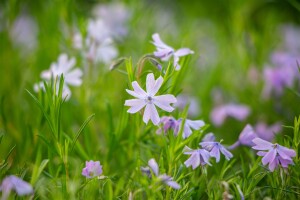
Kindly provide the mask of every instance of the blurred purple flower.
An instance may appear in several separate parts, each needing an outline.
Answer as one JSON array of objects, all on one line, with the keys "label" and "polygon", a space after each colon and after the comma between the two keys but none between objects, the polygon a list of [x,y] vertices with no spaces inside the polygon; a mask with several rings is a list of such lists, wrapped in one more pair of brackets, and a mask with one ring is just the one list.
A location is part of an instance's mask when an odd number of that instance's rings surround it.
[{"label": "blurred purple flower", "polygon": [[275,134],[280,132],[282,129],[282,124],[279,122],[275,123],[272,125],[268,126],[267,124],[263,122],[260,122],[256,124],[255,128],[254,128],[257,135],[257,137],[258,137],[264,140],[271,141],[274,139]]},{"label": "blurred purple flower", "polygon": [[[205,124],[204,121],[200,120],[192,120],[186,119],[184,124],[182,137],[185,139],[185,138],[189,137],[192,133],[192,129],[196,130],[200,130]],[[184,120],[183,119],[179,119],[178,121],[177,119],[177,126],[176,126],[174,131],[174,135],[177,136],[182,126]]]},{"label": "blurred purple flower", "polygon": [[215,137],[213,133],[209,133],[207,134],[203,137],[202,142],[211,142],[215,141]]},{"label": "blurred purple flower", "polygon": [[152,35],[153,42],[152,43],[156,46],[157,50],[157,51],[154,52],[154,56],[158,57],[159,58],[163,61],[168,61],[173,55],[174,62],[173,64],[175,68],[175,70],[179,70],[180,68],[179,61],[179,57],[181,57],[189,54],[193,54],[194,52],[188,48],[182,48],[176,51],[171,47],[165,44],[160,38],[159,34],[157,33],[156,33]]},{"label": "blurred purple flower", "polygon": [[224,155],[227,160],[231,160],[229,159],[233,157],[233,156],[224,146],[219,143],[221,142],[203,142],[199,143],[203,148],[209,152],[211,157],[215,157],[217,164],[220,160],[220,152]]},{"label": "blurred purple flower", "polygon": [[169,95],[171,94],[155,96],[156,92],[157,93],[161,86],[163,82],[163,78],[160,76],[156,81],[153,74],[154,73],[151,73],[147,75],[146,86],[147,92],[144,91],[139,85],[136,81],[132,82],[133,91],[131,90],[126,89],[127,92],[131,95],[137,98],[138,99],[134,99],[126,100],[125,102],[125,106],[129,106],[131,107],[127,112],[131,113],[135,113],[139,111],[144,107],[145,107],[145,109],[143,117],[143,121],[147,124],[150,118],[154,125],[155,125],[159,124],[160,120],[158,113],[155,106],[157,106],[162,109],[168,112],[171,112],[175,109],[169,104],[177,102],[176,101],[176,99],[173,95]]},{"label": "blurred purple flower", "polygon": [[31,185],[18,177],[17,177],[13,175],[9,175],[11,176],[7,176],[2,182],[0,186],[0,191],[2,191],[2,198],[0,198],[4,200],[8,198],[12,190],[15,190],[16,192],[19,196],[28,195],[33,193],[33,189]]},{"label": "blurred purple flower", "polygon": [[94,161],[90,160],[92,161],[86,161],[86,165],[84,169],[83,167],[82,174],[82,175],[86,177],[87,178],[93,178],[101,175],[103,171],[102,170],[102,166],[101,166],[99,161]]},{"label": "blurred purple flower", "polygon": [[38,28],[37,24],[34,19],[31,16],[23,14],[16,18],[9,32],[11,40],[12,40],[13,44],[17,46],[17,47],[21,47],[23,51],[23,53],[29,53],[33,51],[36,47],[38,42],[38,36],[37,38],[38,32]]},{"label": "blurred purple flower", "polygon": [[232,145],[227,148],[231,150],[239,146],[240,145],[252,146],[251,147],[255,144],[251,141],[255,138],[258,137],[256,133],[251,125],[247,124],[242,131],[239,136],[239,138],[237,142],[236,142]]},{"label": "blurred purple flower", "polygon": [[192,166],[192,169],[194,169],[198,167],[199,165],[203,166],[207,164],[210,165],[212,165],[209,162],[210,154],[207,150],[203,149],[198,149],[194,150],[189,148],[190,147],[185,146],[184,150],[183,151],[184,154],[191,155],[189,159],[184,162],[184,163],[186,166],[187,167]]},{"label": "blurred purple flower", "polygon": [[176,107],[182,110],[188,105],[189,105],[188,111],[188,115],[192,117],[195,117],[199,115],[200,114],[200,110],[197,99],[191,96],[185,95],[178,95],[177,97],[177,101],[174,105],[174,107]]},{"label": "blurred purple flower", "polygon": [[161,118],[160,122],[162,125],[162,127],[158,129],[156,133],[159,134],[161,134],[162,130],[165,134],[166,133],[170,130],[173,130],[174,131],[178,125],[178,121],[174,118],[170,116],[164,116],[162,117]]},{"label": "blurred purple flower", "polygon": [[294,150],[290,149],[287,148],[278,144],[273,144],[269,142],[259,138],[256,138],[251,141],[256,144],[252,148],[256,150],[259,150],[256,155],[263,156],[262,161],[263,165],[265,165],[269,164],[269,170],[273,172],[275,168],[280,164],[283,168],[287,168],[289,164],[293,164],[293,162],[292,157],[296,157],[296,153]]},{"label": "blurred purple flower", "polygon": [[[159,174],[159,168],[157,163],[154,158],[153,158],[148,161],[148,165],[152,171],[155,176],[162,182],[167,185],[173,188],[174,189],[180,189],[181,187],[177,182],[173,181],[173,179],[172,177],[165,174]],[[141,168],[142,172],[146,173],[150,178],[151,176],[151,174],[148,174],[148,172],[147,168],[143,168],[145,167]]]},{"label": "blurred purple flower", "polygon": [[224,122],[227,117],[232,117],[240,121],[242,121],[247,118],[247,117],[250,113],[250,109],[249,107],[245,105],[231,104],[225,104],[227,105],[223,105],[215,107],[212,111],[210,115],[210,118],[213,124],[217,126],[221,126]]},{"label": "blurred purple flower", "polygon": [[129,9],[123,4],[119,2],[113,2],[115,3],[105,4],[98,4],[93,10],[93,14],[94,14],[96,18],[103,19],[104,22],[111,36],[115,38],[119,38],[126,35],[128,32],[128,28],[125,26],[129,19],[131,15],[131,13]]},{"label": "blurred purple flower", "polygon": [[[73,69],[73,68],[75,64],[75,58],[70,58],[70,60],[69,60],[67,55],[65,54],[61,54],[58,59],[58,63],[52,63],[49,70],[42,71],[41,76],[42,79],[48,82],[53,78],[54,80],[58,75],[58,79],[63,73],[64,79],[63,94],[63,98],[69,99],[71,95],[71,90],[70,90],[68,85],[75,86],[80,86],[82,83],[81,77],[83,73],[80,68]],[[34,89],[37,93],[40,89],[44,89],[43,83],[42,82],[34,85]],[[58,91],[59,84],[55,84],[57,85],[57,93]]]}]

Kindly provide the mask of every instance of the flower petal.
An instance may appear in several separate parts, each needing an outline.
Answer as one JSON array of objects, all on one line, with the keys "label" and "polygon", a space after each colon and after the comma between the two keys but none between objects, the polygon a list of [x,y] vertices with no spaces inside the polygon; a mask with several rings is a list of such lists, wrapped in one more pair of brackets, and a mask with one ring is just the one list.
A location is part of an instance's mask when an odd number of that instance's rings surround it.
[{"label": "flower petal", "polygon": [[276,156],[276,152],[277,154],[276,150],[271,150],[267,153],[266,154],[262,159],[262,160],[263,165],[267,165],[265,164],[269,163],[273,162]]},{"label": "flower petal", "polygon": [[181,187],[177,182],[173,181],[166,181],[166,184],[173,188],[174,189],[180,189]]},{"label": "flower petal", "polygon": [[125,102],[125,106],[131,106],[131,108],[126,112],[131,113],[135,113],[142,109],[146,104],[146,102],[144,100],[140,99],[129,99],[131,100],[126,100]]},{"label": "flower petal", "polygon": [[181,48],[179,49],[173,54],[179,57],[184,56],[189,54],[193,54],[195,52],[193,51],[188,48]]},{"label": "flower petal", "polygon": [[158,125],[160,121],[160,119],[158,113],[154,104],[149,104],[147,106],[149,105],[150,109],[150,115],[151,121],[152,121],[154,125]]},{"label": "flower petal", "polygon": [[142,97],[146,97],[147,95],[147,93],[141,88],[137,82],[138,81],[134,81],[132,82],[132,86],[134,90],[134,92],[135,92]]},{"label": "flower petal", "polygon": [[251,141],[257,145],[252,147],[252,148],[256,150],[271,150],[273,149],[272,145],[273,147],[273,144],[260,138],[256,138]]},{"label": "flower petal", "polygon": [[157,163],[154,158],[151,158],[148,162],[148,166],[152,169],[153,173],[157,176],[159,175],[159,168]]}]

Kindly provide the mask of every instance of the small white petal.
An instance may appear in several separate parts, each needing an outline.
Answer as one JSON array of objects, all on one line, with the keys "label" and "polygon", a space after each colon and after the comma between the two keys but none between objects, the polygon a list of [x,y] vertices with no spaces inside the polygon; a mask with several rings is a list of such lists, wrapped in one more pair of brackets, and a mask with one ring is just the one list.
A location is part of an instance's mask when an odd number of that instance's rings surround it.
[{"label": "small white petal", "polygon": [[129,100],[126,100],[125,102],[125,106],[131,106],[131,108],[126,112],[131,113],[135,113],[142,109],[146,104],[146,102],[144,100],[140,99],[133,99]]}]

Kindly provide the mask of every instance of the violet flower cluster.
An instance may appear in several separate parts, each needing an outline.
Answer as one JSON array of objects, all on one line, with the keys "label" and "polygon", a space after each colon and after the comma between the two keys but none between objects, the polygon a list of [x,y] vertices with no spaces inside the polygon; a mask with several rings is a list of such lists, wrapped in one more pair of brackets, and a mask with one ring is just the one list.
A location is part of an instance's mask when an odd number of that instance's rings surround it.
[{"label": "violet flower cluster", "polygon": [[184,154],[191,155],[189,159],[184,162],[184,163],[187,167],[192,166],[193,169],[197,168],[199,165],[203,166],[207,165],[211,165],[209,162],[210,157],[215,157],[217,164],[220,160],[220,156],[222,153],[225,157],[225,159],[230,160],[233,156],[220,142],[216,142],[215,139],[214,135],[212,133],[208,133],[199,144],[202,148],[202,149],[198,148],[200,149],[193,150],[186,146],[183,150]]}]

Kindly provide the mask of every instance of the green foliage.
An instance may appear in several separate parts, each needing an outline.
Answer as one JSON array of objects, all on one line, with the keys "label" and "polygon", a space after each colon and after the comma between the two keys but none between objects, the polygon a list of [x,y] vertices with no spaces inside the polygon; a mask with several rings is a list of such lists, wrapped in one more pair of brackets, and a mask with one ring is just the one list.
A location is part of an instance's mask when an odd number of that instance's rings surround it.
[{"label": "green foliage", "polygon": [[[273,97],[267,100],[260,97],[265,83],[262,76],[264,66],[270,62],[270,53],[279,46],[280,37],[276,29],[283,23],[299,23],[299,4],[295,1],[243,1],[235,0],[229,3],[223,0],[213,1],[179,1],[153,2],[130,0],[123,3],[131,9],[131,19],[128,23],[129,35],[116,40],[120,57],[110,64],[96,63],[86,58],[85,53],[76,51],[72,46],[72,39],[76,28],[86,37],[88,21],[96,1],[40,1],[30,4],[26,1],[12,1],[0,2],[0,58],[1,62],[0,75],[0,180],[11,173],[30,183],[35,189],[32,199],[172,199],[176,200],[199,199],[300,199],[300,131],[299,88],[296,82],[293,87],[285,89],[281,98]],[[293,150],[298,154],[293,160],[295,164],[286,169],[280,167],[271,173],[251,148],[242,146],[232,151],[234,158],[228,161],[223,158],[217,163],[211,158],[212,166],[205,165],[194,169],[185,167],[184,162],[190,157],[182,153],[185,146],[196,149],[206,133],[213,132],[225,147],[235,141],[245,124],[254,124],[262,120],[270,124],[279,120],[285,125],[274,141]],[[183,124],[186,119],[203,119],[207,124],[186,139],[182,139],[183,127],[175,137],[173,130],[160,134],[156,133],[159,128],[151,123],[145,124],[142,118],[143,111],[130,115],[124,101],[131,98],[124,89],[132,89],[132,82],[137,81],[144,90],[147,73],[154,73],[155,78],[161,76],[164,80],[158,94],[168,94],[194,96],[202,111],[191,117],[189,110],[192,105],[188,104],[169,113],[159,110],[160,117],[165,115],[183,119]],[[82,86],[71,88],[73,94],[70,98],[63,95],[67,76],[53,77],[51,81],[43,83],[43,89],[36,93],[32,91],[33,86],[39,79],[41,71],[49,67],[59,54],[64,52],[77,59],[76,65],[84,72]],[[39,32],[37,38],[38,46],[33,50],[23,49],[14,43],[11,33],[14,21],[21,13],[28,13],[37,21]],[[210,112],[216,104],[234,102],[246,104],[251,108],[251,114],[244,123],[229,118],[221,127],[210,125]],[[156,32],[160,33],[164,41],[176,49],[189,46],[196,54],[180,57],[181,69],[176,72],[172,58],[169,62],[164,62],[152,55],[155,48],[151,43],[151,35]],[[166,185],[152,173],[150,178],[141,171],[141,167],[146,167],[150,158],[155,158],[159,166],[160,174],[167,174],[180,184],[181,188],[176,190]],[[100,161],[103,168],[103,175],[88,180],[82,174],[85,162],[90,160]],[[248,74],[253,65],[258,72],[257,80]],[[18,198],[13,191],[10,198]]]}]

